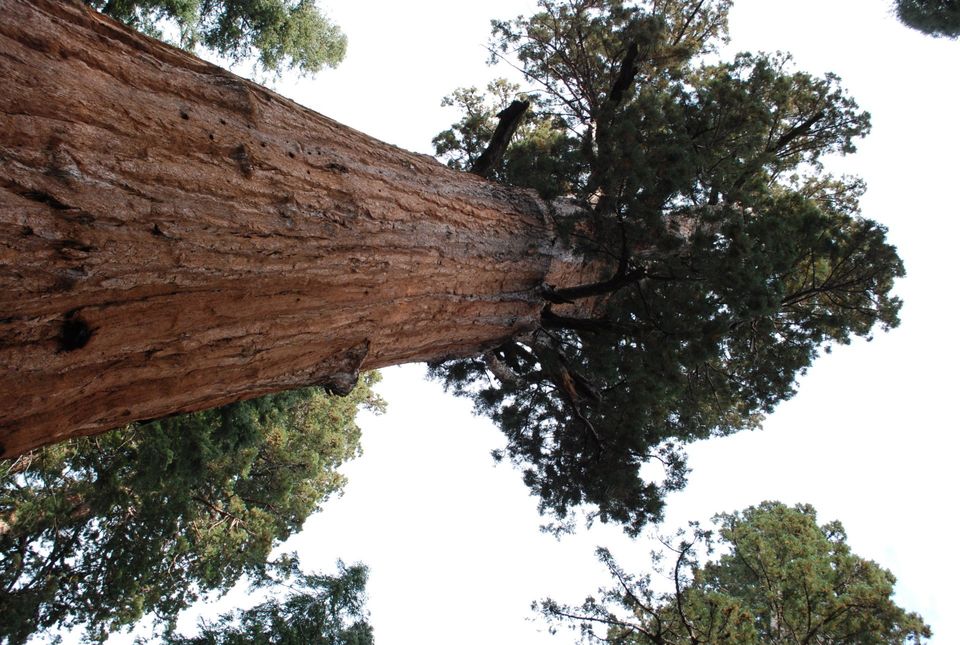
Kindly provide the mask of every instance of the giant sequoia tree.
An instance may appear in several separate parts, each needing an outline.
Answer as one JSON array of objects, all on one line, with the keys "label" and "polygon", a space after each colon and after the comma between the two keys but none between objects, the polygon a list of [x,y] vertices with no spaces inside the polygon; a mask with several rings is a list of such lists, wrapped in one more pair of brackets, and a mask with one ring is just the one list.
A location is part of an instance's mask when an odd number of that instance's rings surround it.
[{"label": "giant sequoia tree", "polygon": [[[724,63],[704,61],[725,35],[729,0],[543,3],[537,16],[494,25],[499,52],[514,56],[538,92],[503,109],[498,128],[486,113],[474,113],[439,141],[469,174],[382,144],[72,3],[7,1],[0,31],[0,237],[2,243],[0,388],[11,402],[0,411],[4,454],[125,423],[311,383],[345,393],[359,370],[414,360],[434,361],[437,371],[492,414],[509,436],[509,456],[527,467],[527,480],[556,515],[582,503],[634,530],[660,513],[662,490],[682,485],[683,465],[678,443],[750,427],[793,391],[793,381],[823,347],[896,324],[899,303],[889,292],[902,267],[881,226],[858,215],[859,182],[823,175],[818,160],[827,153],[852,151],[869,122],[832,76],[818,78],[791,70],[788,58],[744,54]],[[667,477],[645,482],[638,469],[653,459],[664,463]]]},{"label": "giant sequoia tree", "polygon": [[0,379],[0,440],[3,455],[15,455],[38,445],[116,427],[133,420],[197,409],[318,382],[339,393],[349,390],[359,370],[409,361],[475,353],[539,325],[544,278],[554,265],[561,284],[566,263],[552,234],[547,205],[530,191],[515,190],[447,169],[427,157],[401,151],[344,127],[182,51],[135,32],[75,2],[9,0],[0,23]]}]

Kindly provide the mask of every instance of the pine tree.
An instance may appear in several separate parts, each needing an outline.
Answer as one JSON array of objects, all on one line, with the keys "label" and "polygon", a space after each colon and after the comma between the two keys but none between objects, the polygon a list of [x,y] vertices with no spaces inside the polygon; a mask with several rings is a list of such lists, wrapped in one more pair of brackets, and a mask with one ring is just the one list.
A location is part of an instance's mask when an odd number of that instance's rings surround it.
[{"label": "pine tree", "polygon": [[337,576],[309,574],[301,571],[298,560],[280,562],[269,575],[258,581],[253,589],[266,589],[272,598],[249,609],[230,612],[212,623],[204,623],[197,636],[166,635],[162,642],[167,645],[374,645],[373,629],[367,621],[365,589],[368,570],[362,565],[346,566],[339,561]]},{"label": "pine tree", "polygon": [[200,48],[235,62],[252,58],[263,71],[279,72],[292,68],[304,73],[314,73],[325,67],[335,67],[342,61],[346,50],[346,38],[338,27],[327,19],[312,0],[228,0],[215,2],[211,0],[83,0],[89,5],[105,14],[146,34],[159,38],[164,37],[166,27],[174,44],[189,50]]},{"label": "pine tree", "polygon": [[325,395],[317,388],[297,390],[206,411],[137,424],[90,438],[82,438],[33,451],[6,465],[0,487],[0,553],[4,564],[0,573],[0,643],[22,643],[32,634],[55,628],[84,626],[88,640],[97,641],[151,613],[157,621],[173,624],[180,612],[201,597],[217,596],[232,587],[244,574],[266,575],[270,550],[297,531],[322,502],[339,492],[346,481],[336,468],[359,453],[359,431],[354,418],[359,407],[378,409],[383,405],[369,388],[377,377],[371,372],[347,398]]},{"label": "pine tree", "polygon": [[[588,599],[580,607],[570,607],[548,599],[537,606],[555,626],[564,625],[579,630],[584,642],[618,643],[622,645],[692,645],[699,642],[714,645],[783,645],[800,643],[894,645],[919,644],[932,634],[920,616],[905,610],[893,602],[895,578],[889,571],[850,552],[842,525],[836,521],[818,527],[814,509],[806,504],[790,508],[778,502],[766,502],[738,513],[717,515],[718,537],[694,523],[692,532],[670,546],[669,556],[660,555],[668,568],[661,573],[671,582],[669,592],[654,588],[651,575],[635,576],[623,571],[606,549],[597,551],[616,585]],[[720,556],[701,564],[698,550],[711,554],[716,548]]]},{"label": "pine tree", "polygon": [[936,37],[960,38],[960,3],[956,0],[897,0],[895,9],[897,16],[905,25]]}]

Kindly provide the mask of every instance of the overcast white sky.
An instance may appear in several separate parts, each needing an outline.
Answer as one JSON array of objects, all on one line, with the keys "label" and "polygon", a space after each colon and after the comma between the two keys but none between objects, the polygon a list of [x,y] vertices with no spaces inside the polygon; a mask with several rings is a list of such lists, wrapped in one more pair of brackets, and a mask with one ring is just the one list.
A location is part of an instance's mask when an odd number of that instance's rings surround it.
[{"label": "overcast white sky", "polygon": [[[869,186],[863,213],[888,225],[910,274],[896,288],[906,301],[901,328],[824,356],[801,382],[798,395],[775,412],[762,431],[696,445],[690,451],[693,472],[686,490],[670,497],[666,529],[770,499],[814,504],[822,522],[838,518],[846,525],[852,550],[889,568],[898,576],[898,601],[926,618],[935,632],[933,643],[959,643],[956,497],[960,484],[955,463],[957,342],[956,261],[960,228],[957,165],[960,42],[935,40],[901,26],[890,14],[889,0],[738,0],[731,18],[732,50],[792,51],[800,69],[816,73],[837,72],[856,99],[873,114],[874,130],[855,156],[833,164],[832,169],[864,176]],[[379,644],[571,643],[572,633],[550,637],[532,617],[528,603],[547,594],[575,602],[608,581],[591,553],[597,544],[608,545],[622,561],[642,563],[650,543],[627,541],[618,531],[603,527],[559,541],[539,533],[535,502],[510,466],[494,467],[488,452],[504,442],[489,422],[472,416],[469,403],[444,395],[437,384],[424,382],[421,366],[388,369],[380,391],[390,403],[386,416],[363,418],[365,456],[345,468],[350,480],[343,497],[329,503],[293,542],[307,563],[330,571],[337,557],[370,565],[369,607]],[[440,109],[440,98],[458,86],[481,85],[501,71],[484,66],[489,20],[527,12],[533,3],[504,0],[407,0],[403,2],[327,0],[325,8],[350,37],[347,61],[337,70],[277,87],[282,94],[348,125],[405,148],[430,154],[430,138],[457,117],[452,110]]]}]

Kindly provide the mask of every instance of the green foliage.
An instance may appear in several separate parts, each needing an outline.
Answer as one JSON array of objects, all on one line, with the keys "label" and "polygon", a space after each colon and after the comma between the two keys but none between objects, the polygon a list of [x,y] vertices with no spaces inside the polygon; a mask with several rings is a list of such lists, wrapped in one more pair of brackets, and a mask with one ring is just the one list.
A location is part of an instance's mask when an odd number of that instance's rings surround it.
[{"label": "green foliage", "polygon": [[[632,535],[661,516],[664,494],[685,484],[684,443],[757,427],[765,414],[794,393],[795,380],[823,350],[898,324],[899,301],[890,291],[904,269],[882,226],[859,215],[860,179],[825,175],[820,161],[825,155],[853,153],[855,140],[869,131],[869,118],[831,75],[819,78],[794,70],[788,55],[739,54],[729,62],[709,56],[726,37],[728,0],[645,2],[542,0],[540,14],[494,25],[494,56],[515,56],[533,89],[521,96],[532,105],[493,179],[536,189],[546,198],[562,197],[568,204],[554,215],[560,235],[601,273],[595,283],[543,287],[548,302],[538,330],[476,358],[433,365],[433,373],[495,420],[508,437],[505,456],[525,470],[525,479],[563,531],[574,524],[574,509],[584,508],[588,519],[621,522]],[[456,168],[470,168],[496,124],[495,114],[511,100],[516,87],[497,81],[485,97],[474,89],[457,91],[447,102],[462,108],[465,117],[434,140],[438,151]]]},{"label": "green foliage", "polygon": [[[818,527],[814,509],[804,504],[791,508],[771,501],[741,512],[716,516],[720,536],[715,545],[713,535],[693,524],[693,535],[671,548],[676,558],[668,571],[661,571],[671,582],[671,591],[655,591],[649,575],[637,577],[625,573],[605,549],[597,552],[617,584],[613,589],[600,589],[599,598],[589,597],[580,607],[569,607],[547,599],[538,608],[554,625],[563,624],[580,631],[584,642],[606,642],[639,645],[708,643],[712,645],[772,645],[804,643],[879,645],[918,643],[932,634],[919,615],[907,612],[892,601],[895,576],[873,562],[851,554],[842,525],[835,521]],[[698,541],[709,555],[717,545],[723,555],[702,565],[697,554]]]},{"label": "green foliage", "polygon": [[257,582],[254,588],[266,588],[273,598],[250,609],[233,612],[222,617],[212,624],[204,624],[196,637],[167,635],[162,642],[169,645],[374,645],[373,630],[367,621],[365,589],[368,570],[362,565],[346,566],[339,561],[337,576],[315,575],[302,573],[297,560],[284,562],[279,568],[283,575],[279,578],[267,576]]},{"label": "green foliage", "polygon": [[304,73],[314,73],[326,67],[334,67],[342,61],[346,50],[346,39],[340,29],[323,15],[312,0],[84,0],[87,4],[109,16],[151,36],[159,38],[171,32],[176,32],[175,44],[193,51],[199,46],[236,62],[256,55],[257,62],[264,70],[274,72],[295,68]]},{"label": "green foliage", "polygon": [[0,571],[0,643],[22,643],[33,633],[51,628],[85,626],[88,640],[101,641],[109,632],[134,623],[147,613],[172,626],[179,612],[198,598],[226,590],[243,575],[262,571],[272,548],[295,532],[323,501],[342,489],[345,480],[335,469],[359,452],[359,429],[353,420],[358,407],[379,408],[382,404],[369,388],[377,375],[366,375],[347,398],[330,397],[315,388],[276,394],[215,409],[138,424],[94,437],[79,439],[38,450],[7,464],[0,485],[0,551],[4,565]]},{"label": "green foliage", "polygon": [[[557,122],[548,115],[540,113],[535,108],[522,122],[519,131],[504,160],[489,177],[499,182],[533,188],[546,198],[554,198],[570,193],[574,188],[566,180],[579,175],[586,169],[577,149],[579,141],[567,133],[562,122]],[[441,104],[458,108],[464,115],[460,121],[434,138],[433,145],[438,156],[445,159],[448,166],[460,170],[468,170],[481,155],[497,126],[496,114],[515,98],[532,101],[536,107],[537,98],[520,92],[518,86],[500,78],[488,84],[484,95],[475,88],[458,89]]]},{"label": "green foliage", "polygon": [[960,0],[896,0],[896,13],[901,22],[910,27],[936,37],[960,38]]}]

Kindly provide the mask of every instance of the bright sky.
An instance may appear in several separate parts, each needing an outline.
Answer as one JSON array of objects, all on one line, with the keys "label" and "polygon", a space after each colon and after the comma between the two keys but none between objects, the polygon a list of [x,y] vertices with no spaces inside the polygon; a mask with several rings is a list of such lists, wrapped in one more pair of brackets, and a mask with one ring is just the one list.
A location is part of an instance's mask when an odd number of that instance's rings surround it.
[{"label": "bright sky", "polygon": [[[689,451],[693,473],[685,490],[671,497],[665,530],[770,499],[814,504],[822,521],[842,520],[855,553],[875,560],[896,573],[899,603],[922,614],[934,629],[934,643],[960,643],[955,545],[958,526],[953,505],[960,486],[954,459],[958,423],[952,406],[960,353],[950,335],[960,312],[954,297],[960,214],[956,198],[960,129],[957,118],[960,42],[931,39],[898,24],[889,11],[890,0],[738,0],[731,18],[732,50],[792,51],[800,69],[816,73],[837,72],[858,102],[873,114],[873,132],[860,146],[860,153],[831,165],[835,171],[859,174],[869,182],[863,213],[887,225],[909,271],[896,290],[906,300],[901,328],[824,356],[801,382],[798,396],[778,408],[761,431],[698,444]],[[337,557],[370,565],[369,604],[377,641],[382,644],[572,643],[573,634],[547,635],[528,605],[546,595],[574,603],[609,581],[592,555],[595,545],[608,545],[622,562],[643,564],[649,541],[632,542],[605,526],[558,541],[540,533],[536,505],[511,466],[494,467],[488,451],[505,443],[490,422],[472,416],[469,403],[444,394],[437,384],[424,382],[421,366],[388,369],[380,391],[390,403],[386,416],[362,418],[364,456],[345,468],[350,481],[342,498],[330,502],[292,542],[308,565],[331,571]],[[442,97],[458,86],[482,84],[502,71],[484,66],[489,20],[529,11],[528,0],[408,0],[404,2],[327,0],[327,11],[349,36],[348,58],[340,68],[310,80],[280,83],[279,92],[355,128],[402,147],[430,154],[430,138],[457,117],[439,105]]]}]

